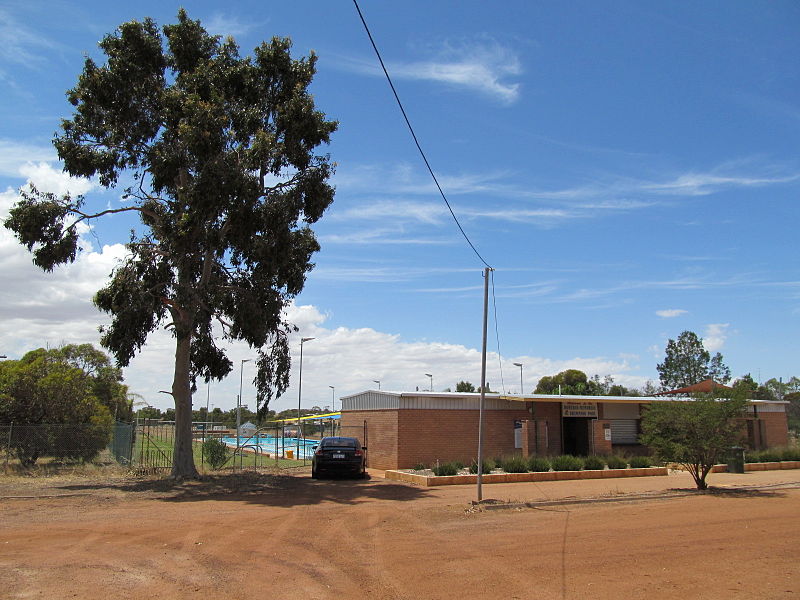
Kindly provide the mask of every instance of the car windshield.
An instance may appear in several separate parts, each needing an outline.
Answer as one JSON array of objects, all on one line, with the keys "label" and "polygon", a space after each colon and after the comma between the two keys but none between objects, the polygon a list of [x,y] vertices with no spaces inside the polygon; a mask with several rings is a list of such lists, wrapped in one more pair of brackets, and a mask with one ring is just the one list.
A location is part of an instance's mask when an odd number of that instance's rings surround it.
[{"label": "car windshield", "polygon": [[356,448],[358,444],[356,439],[350,438],[329,438],[322,441],[322,446],[328,448],[328,447],[349,448]]}]

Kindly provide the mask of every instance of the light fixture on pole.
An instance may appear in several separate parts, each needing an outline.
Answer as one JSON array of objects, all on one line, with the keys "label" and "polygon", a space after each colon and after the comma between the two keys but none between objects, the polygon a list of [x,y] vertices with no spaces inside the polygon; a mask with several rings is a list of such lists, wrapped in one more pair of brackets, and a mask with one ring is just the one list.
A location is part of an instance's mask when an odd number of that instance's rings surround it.
[{"label": "light fixture on pole", "polygon": [[379,380],[374,380],[372,381],[378,385],[378,389],[380,392],[381,388],[381,381]]},{"label": "light fixture on pole", "polygon": [[432,393],[433,389],[433,375],[428,373],[425,374],[425,375],[430,378],[430,390]]},{"label": "light fixture on pole", "polygon": [[297,458],[299,458],[300,450],[301,424],[301,405],[302,383],[303,350],[303,344],[316,338],[310,337],[306,338],[301,338],[300,343],[300,364],[299,369],[298,392],[297,428],[297,442],[296,446],[297,454]]},{"label": "light fixture on pole", "polygon": [[332,407],[332,412],[335,412],[335,387],[331,385],[327,386],[332,390],[332,402],[331,409]]},{"label": "light fixture on pole", "polygon": [[521,363],[513,362],[514,366],[516,366],[520,368],[520,395],[524,395],[523,382],[523,364]]},{"label": "light fixture on pole", "polygon": [[241,359],[240,366],[240,387],[239,394],[237,398],[237,408],[236,423],[237,429],[236,434],[237,444],[236,448],[240,458],[240,466],[242,459],[240,449],[240,439],[241,417],[241,403],[242,393],[243,371],[243,364],[250,361],[252,359]]}]

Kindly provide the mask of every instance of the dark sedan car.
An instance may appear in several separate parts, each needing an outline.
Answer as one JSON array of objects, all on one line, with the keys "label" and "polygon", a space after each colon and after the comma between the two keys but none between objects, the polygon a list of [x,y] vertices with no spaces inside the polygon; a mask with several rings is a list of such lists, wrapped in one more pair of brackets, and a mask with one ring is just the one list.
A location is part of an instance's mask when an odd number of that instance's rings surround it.
[{"label": "dark sedan car", "polygon": [[316,479],[323,473],[342,473],[354,475],[362,478],[366,477],[364,448],[357,438],[347,437],[324,437],[318,445],[314,447],[315,451],[312,461],[312,477]]}]

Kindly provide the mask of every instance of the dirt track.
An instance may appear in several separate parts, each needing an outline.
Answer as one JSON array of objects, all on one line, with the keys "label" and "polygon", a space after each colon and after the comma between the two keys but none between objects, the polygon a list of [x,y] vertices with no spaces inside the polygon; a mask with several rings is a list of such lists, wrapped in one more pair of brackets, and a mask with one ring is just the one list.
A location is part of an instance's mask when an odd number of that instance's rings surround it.
[{"label": "dirt track", "polygon": [[[755,490],[658,498],[667,489],[693,487],[686,474],[667,477],[484,486],[484,496],[512,502],[578,498],[629,498],[622,502],[555,505],[539,509],[471,510],[475,487],[419,488],[385,481],[378,475],[367,481],[313,481],[307,476],[264,476],[171,486],[163,482],[138,481],[94,482],[81,480],[34,482],[0,479],[0,598],[203,598],[336,599],[610,598],[790,598],[800,596],[800,470],[712,476],[711,485],[727,487],[755,486]],[[650,499],[629,500],[631,494],[657,495]]]}]

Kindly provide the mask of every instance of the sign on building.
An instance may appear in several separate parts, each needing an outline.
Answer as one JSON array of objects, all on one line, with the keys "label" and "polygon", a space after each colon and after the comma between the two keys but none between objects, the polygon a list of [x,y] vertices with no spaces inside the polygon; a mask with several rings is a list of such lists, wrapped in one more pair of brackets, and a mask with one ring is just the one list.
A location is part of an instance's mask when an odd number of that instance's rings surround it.
[{"label": "sign on building", "polygon": [[591,402],[562,402],[562,417],[572,417],[597,418],[597,403]]}]

